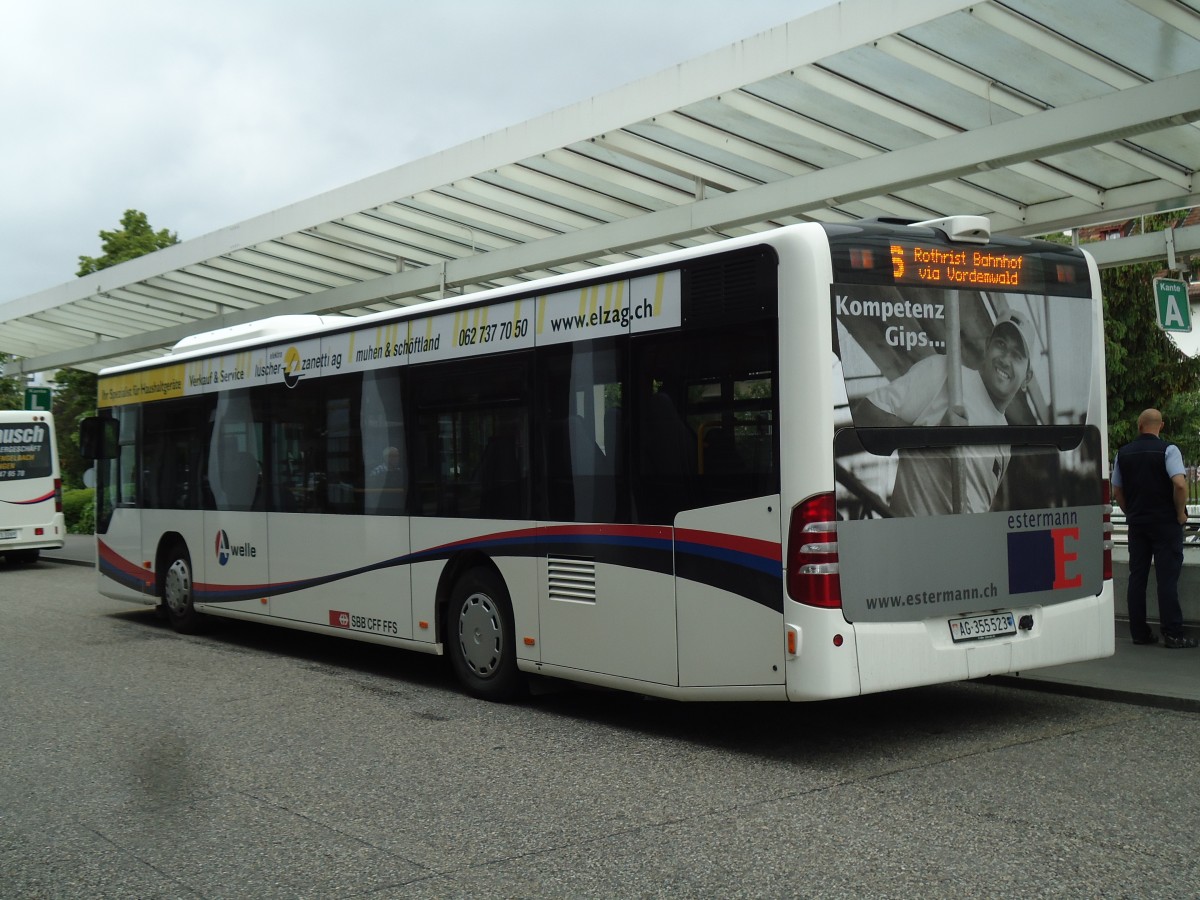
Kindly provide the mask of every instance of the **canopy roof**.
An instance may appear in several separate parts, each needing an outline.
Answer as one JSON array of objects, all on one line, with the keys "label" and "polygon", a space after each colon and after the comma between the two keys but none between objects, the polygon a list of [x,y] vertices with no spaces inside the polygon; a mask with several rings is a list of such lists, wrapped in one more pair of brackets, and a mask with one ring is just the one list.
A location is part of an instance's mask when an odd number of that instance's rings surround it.
[{"label": "canopy roof", "polygon": [[[624,87],[279,210],[0,306],[0,351],[22,357],[7,370],[31,372],[70,366],[88,369],[154,357],[186,335],[279,314],[339,312],[351,316],[808,220],[841,222],[883,215],[925,220],[952,214],[989,215],[995,233],[1038,234],[1200,204],[1200,0],[844,0],[827,8]],[[1167,256],[1162,237],[1140,242],[1109,241],[1093,245],[1100,264]],[[1200,226],[1171,234],[1175,253],[1200,250]]]}]

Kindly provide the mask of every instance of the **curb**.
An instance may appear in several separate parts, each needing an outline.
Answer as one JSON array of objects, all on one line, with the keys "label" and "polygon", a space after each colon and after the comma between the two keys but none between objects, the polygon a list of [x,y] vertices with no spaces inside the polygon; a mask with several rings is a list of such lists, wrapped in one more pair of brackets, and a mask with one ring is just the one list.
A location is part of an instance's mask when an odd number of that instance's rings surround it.
[{"label": "curb", "polygon": [[70,558],[63,556],[58,556],[52,555],[53,551],[51,553],[43,552],[38,560],[44,562],[93,568],[95,567],[95,562]]},{"label": "curb", "polygon": [[982,683],[1066,695],[1183,712],[1200,713],[1200,700],[1126,691],[1009,675],[998,675],[978,679]]}]

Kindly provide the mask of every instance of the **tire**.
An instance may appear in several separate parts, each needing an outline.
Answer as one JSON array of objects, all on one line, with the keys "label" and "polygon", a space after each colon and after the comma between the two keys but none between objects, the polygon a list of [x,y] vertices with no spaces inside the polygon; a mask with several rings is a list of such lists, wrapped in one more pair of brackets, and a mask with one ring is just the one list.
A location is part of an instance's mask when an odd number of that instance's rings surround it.
[{"label": "tire", "polygon": [[202,625],[202,615],[195,610],[193,603],[193,587],[192,570],[189,553],[184,545],[177,543],[165,557],[168,562],[163,575],[163,592],[162,607],[169,622],[176,631],[183,634],[190,634],[198,632]]},{"label": "tire", "polygon": [[455,583],[446,612],[445,646],[455,675],[468,693],[482,699],[501,702],[513,699],[520,693],[521,681],[516,659],[514,625],[510,598],[502,580],[491,569],[477,568],[469,571]]}]

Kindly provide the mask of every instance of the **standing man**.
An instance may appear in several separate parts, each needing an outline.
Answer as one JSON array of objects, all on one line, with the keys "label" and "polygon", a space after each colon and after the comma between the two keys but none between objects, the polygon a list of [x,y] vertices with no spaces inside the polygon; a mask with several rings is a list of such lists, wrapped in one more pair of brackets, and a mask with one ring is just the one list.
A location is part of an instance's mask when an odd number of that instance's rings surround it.
[{"label": "standing man", "polygon": [[1158,640],[1146,623],[1146,592],[1151,559],[1155,567],[1159,615],[1165,648],[1196,648],[1197,640],[1184,635],[1177,585],[1183,563],[1183,526],[1187,520],[1187,487],[1185,470],[1179,448],[1159,438],[1163,423],[1162,413],[1155,409],[1146,409],[1138,418],[1138,437],[1118,450],[1111,477],[1116,501],[1127,517],[1129,562],[1127,605],[1133,644],[1155,644]]}]

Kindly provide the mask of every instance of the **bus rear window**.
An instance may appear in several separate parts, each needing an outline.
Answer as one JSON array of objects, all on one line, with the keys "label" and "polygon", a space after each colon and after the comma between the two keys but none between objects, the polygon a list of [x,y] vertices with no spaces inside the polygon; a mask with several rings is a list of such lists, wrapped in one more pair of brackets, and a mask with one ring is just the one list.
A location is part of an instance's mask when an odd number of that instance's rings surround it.
[{"label": "bus rear window", "polygon": [[[832,286],[831,304],[836,328],[834,385],[845,393],[834,398],[839,439],[834,442],[842,486],[838,507],[849,516],[915,517],[1018,508],[1041,497],[1078,505],[1085,494],[1092,498],[1099,480],[1099,447],[1087,444],[1091,380],[1104,374],[1094,371],[1097,315],[1091,298],[996,291],[841,283]],[[1087,490],[1073,489],[1078,479]]]},{"label": "bus rear window", "polygon": [[1009,425],[1084,425],[1092,376],[1093,300],[1081,297],[1032,295],[1021,293],[852,284],[833,285],[831,301],[836,331],[835,352],[839,361],[846,402],[856,427],[1002,426]]}]

